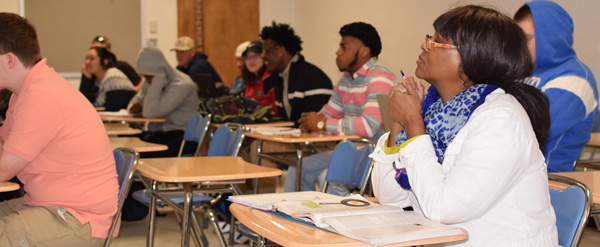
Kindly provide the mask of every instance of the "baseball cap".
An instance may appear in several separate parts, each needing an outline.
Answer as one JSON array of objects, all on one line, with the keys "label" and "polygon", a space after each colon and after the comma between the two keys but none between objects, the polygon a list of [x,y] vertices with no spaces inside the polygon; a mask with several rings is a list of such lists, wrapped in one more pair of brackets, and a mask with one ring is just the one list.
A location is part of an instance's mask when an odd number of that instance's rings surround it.
[{"label": "baseball cap", "polygon": [[242,54],[242,56],[245,56],[248,51],[251,51],[260,54],[262,53],[262,42],[260,41],[252,41],[246,48]]},{"label": "baseball cap", "polygon": [[186,51],[191,49],[195,47],[195,43],[193,39],[187,36],[183,36],[178,38],[175,44],[175,47],[170,50],[173,51]]},{"label": "baseball cap", "polygon": [[235,53],[235,57],[239,57],[238,58],[243,56],[243,52],[245,51],[247,47],[250,43],[250,41],[246,41],[237,46]]}]

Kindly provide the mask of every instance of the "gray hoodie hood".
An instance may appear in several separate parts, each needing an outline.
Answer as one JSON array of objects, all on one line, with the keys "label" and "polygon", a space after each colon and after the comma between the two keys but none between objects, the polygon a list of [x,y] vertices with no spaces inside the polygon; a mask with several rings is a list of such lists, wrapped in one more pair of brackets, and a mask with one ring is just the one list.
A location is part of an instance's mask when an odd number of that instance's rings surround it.
[{"label": "gray hoodie hood", "polygon": [[166,77],[168,82],[174,81],[175,76],[175,72],[174,70],[167,61],[162,52],[159,49],[147,47],[141,50],[138,55],[137,60],[136,68],[138,73],[142,75],[157,76],[162,75]]}]

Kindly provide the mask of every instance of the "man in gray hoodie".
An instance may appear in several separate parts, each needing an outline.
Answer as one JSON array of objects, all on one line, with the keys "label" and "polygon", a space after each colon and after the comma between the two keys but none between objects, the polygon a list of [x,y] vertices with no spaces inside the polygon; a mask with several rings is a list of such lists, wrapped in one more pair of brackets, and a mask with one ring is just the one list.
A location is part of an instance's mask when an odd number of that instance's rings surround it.
[{"label": "man in gray hoodie", "polygon": [[[177,156],[186,126],[191,116],[196,113],[198,104],[197,87],[188,75],[171,67],[160,50],[153,48],[143,48],[138,55],[136,68],[139,74],[143,76],[146,82],[138,93],[130,102],[128,106],[129,113],[136,114],[141,113],[143,117],[150,118],[165,118],[167,122],[161,123],[150,123],[147,131],[140,135],[141,139],[148,142],[164,144],[169,147],[167,151],[152,153],[145,153],[143,157],[166,157]],[[195,147],[187,147],[191,145],[186,145],[186,148],[195,149]]]}]

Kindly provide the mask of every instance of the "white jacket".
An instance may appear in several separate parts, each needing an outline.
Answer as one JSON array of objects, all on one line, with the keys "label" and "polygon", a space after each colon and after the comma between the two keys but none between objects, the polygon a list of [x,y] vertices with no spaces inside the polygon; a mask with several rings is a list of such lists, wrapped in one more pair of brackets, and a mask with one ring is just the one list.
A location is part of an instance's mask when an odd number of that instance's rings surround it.
[{"label": "white jacket", "polygon": [[[474,111],[469,120],[446,150],[443,164],[439,165],[429,134],[416,138],[396,154],[386,155],[383,149],[386,144],[389,133],[383,134],[372,156],[375,162],[372,178],[375,195],[380,203],[402,207],[411,206],[430,220],[455,225],[469,232],[469,241],[452,244],[464,246],[558,246],[558,240],[554,211],[550,201],[546,167],[527,113],[513,96],[507,94],[501,89],[497,89],[488,96],[483,104]],[[402,189],[394,179],[395,172],[391,165],[395,159],[397,167],[406,167],[412,191]]]}]

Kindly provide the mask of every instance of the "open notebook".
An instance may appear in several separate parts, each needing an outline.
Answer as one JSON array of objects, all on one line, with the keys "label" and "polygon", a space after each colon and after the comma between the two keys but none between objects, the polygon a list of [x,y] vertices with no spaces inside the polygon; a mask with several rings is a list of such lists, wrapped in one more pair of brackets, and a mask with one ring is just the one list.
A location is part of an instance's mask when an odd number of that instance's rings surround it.
[{"label": "open notebook", "polygon": [[379,94],[377,95],[377,99],[379,106],[380,111],[382,118],[385,132],[389,132],[393,123],[388,113],[388,106],[389,102],[387,94]]}]

